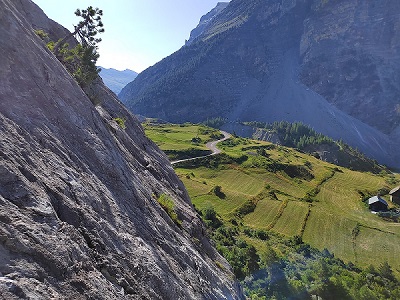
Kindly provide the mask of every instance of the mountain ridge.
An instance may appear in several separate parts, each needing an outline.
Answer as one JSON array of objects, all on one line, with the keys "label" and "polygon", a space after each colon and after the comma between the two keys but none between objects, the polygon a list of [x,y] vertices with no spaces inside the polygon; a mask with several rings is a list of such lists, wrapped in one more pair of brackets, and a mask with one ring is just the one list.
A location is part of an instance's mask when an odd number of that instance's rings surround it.
[{"label": "mountain ridge", "polygon": [[201,18],[199,23],[197,27],[191,31],[189,40],[185,41],[185,45],[189,45],[194,42],[194,40],[202,34],[210,24],[214,18],[220,14],[227,6],[230,2],[218,2],[216,6],[209,12],[203,16]]},{"label": "mountain ridge", "polygon": [[126,86],[128,83],[132,81],[137,77],[138,73],[132,70],[128,69],[123,70],[119,70],[112,68],[106,68],[99,66],[100,70],[101,69],[99,74],[101,78],[102,78],[105,85],[117,95],[118,95],[122,88]]}]

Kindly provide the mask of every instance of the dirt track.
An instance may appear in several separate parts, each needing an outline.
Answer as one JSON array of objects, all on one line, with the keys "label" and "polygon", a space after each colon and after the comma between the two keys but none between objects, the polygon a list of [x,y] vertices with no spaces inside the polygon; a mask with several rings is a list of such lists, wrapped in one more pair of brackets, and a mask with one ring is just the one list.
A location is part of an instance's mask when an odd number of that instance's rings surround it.
[{"label": "dirt track", "polygon": [[224,138],[214,141],[208,142],[206,145],[207,148],[212,151],[212,153],[207,155],[201,156],[185,159],[174,161],[171,162],[171,164],[175,164],[181,162],[193,160],[204,157],[215,155],[221,153],[221,150],[217,148],[217,144],[230,138],[232,136],[229,133],[221,130],[220,132],[224,135]]}]

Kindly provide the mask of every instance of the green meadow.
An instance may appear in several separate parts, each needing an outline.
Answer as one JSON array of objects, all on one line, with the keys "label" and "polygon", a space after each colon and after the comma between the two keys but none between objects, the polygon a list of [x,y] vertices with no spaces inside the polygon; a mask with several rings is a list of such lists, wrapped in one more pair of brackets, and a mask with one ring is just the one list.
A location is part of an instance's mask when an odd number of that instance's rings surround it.
[{"label": "green meadow", "polygon": [[[143,126],[148,137],[152,140],[163,150],[187,150],[193,148],[204,150],[208,150],[205,146],[206,142],[213,139],[212,134],[219,134],[219,131],[205,126],[184,124],[178,125],[160,124],[144,123]],[[191,139],[198,139],[199,142],[193,141]]]},{"label": "green meadow", "polygon": [[[327,163],[293,149],[255,140],[233,137],[228,140],[217,145],[224,153],[211,158],[199,159],[193,162],[174,165],[176,172],[186,187],[193,203],[199,212],[212,207],[223,223],[237,224],[238,230],[262,230],[288,239],[296,237],[320,250],[326,249],[336,257],[347,263],[352,263],[361,267],[373,266],[378,268],[383,262],[388,262],[396,276],[400,276],[400,259],[396,258],[400,250],[400,224],[380,217],[370,212],[364,200],[380,191],[387,191],[400,183],[400,176],[385,172],[378,174],[354,171]],[[206,141],[212,139],[211,134],[216,132],[201,125],[157,125],[145,124],[145,129],[148,136],[152,139],[164,150],[184,150],[194,147],[204,150]],[[246,238],[260,252],[263,248],[263,242],[258,239]],[[224,195],[217,196],[212,190],[218,185]],[[194,137],[200,137],[201,141],[195,145],[191,142]],[[389,202],[388,194],[382,197]]]}]

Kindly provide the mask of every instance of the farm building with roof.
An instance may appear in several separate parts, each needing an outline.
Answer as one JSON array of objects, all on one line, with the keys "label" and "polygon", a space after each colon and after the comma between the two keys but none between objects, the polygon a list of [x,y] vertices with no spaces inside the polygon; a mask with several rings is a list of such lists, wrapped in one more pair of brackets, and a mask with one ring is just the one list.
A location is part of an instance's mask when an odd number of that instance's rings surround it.
[{"label": "farm building with roof", "polygon": [[395,203],[400,205],[400,186],[397,187],[393,189],[389,192],[390,198],[391,201]]},{"label": "farm building with roof", "polygon": [[378,196],[375,196],[368,199],[368,201],[369,209],[372,211],[377,211],[375,212],[382,211],[386,211],[388,208],[388,204],[385,200]]}]

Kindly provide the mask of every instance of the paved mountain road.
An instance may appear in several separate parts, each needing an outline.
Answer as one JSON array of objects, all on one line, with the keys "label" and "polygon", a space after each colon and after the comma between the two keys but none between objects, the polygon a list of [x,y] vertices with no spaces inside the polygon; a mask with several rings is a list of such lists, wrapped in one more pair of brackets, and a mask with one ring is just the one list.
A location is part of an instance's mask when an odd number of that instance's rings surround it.
[{"label": "paved mountain road", "polygon": [[193,160],[200,158],[206,157],[214,155],[221,153],[221,150],[217,148],[217,144],[230,138],[232,136],[229,133],[221,130],[220,132],[224,135],[224,138],[214,141],[208,142],[206,145],[207,148],[212,151],[212,153],[207,155],[201,156],[185,159],[174,161],[171,162],[172,165],[177,163],[182,162]]}]

